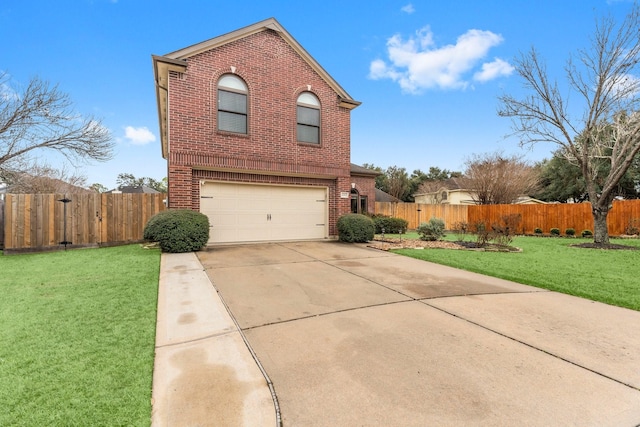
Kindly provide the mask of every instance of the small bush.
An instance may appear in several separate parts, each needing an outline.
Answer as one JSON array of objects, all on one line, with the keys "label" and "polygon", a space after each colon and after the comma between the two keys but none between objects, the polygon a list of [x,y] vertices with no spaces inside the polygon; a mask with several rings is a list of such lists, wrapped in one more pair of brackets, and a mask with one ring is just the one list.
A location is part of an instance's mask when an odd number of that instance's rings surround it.
[{"label": "small bush", "polygon": [[625,235],[636,235],[640,234],[640,218],[636,218],[634,219],[630,219],[627,226],[625,228]]},{"label": "small bush", "polygon": [[421,223],[417,230],[421,240],[430,241],[434,241],[441,240],[444,236],[444,232],[445,224],[443,220],[438,218],[431,218],[428,223]]},{"label": "small bush", "polygon": [[465,221],[459,221],[461,222],[456,222],[453,226],[453,230],[457,237],[458,242],[459,241],[464,241],[468,232],[470,231],[469,228],[469,224]]},{"label": "small bush", "polygon": [[568,236],[575,236],[575,232],[576,233],[574,228],[568,228],[565,230],[565,234]]},{"label": "small bush", "polygon": [[471,227],[471,231],[476,235],[476,243],[478,247],[485,247],[493,237],[491,231],[484,222],[481,221],[476,223]]},{"label": "small bush", "polygon": [[408,222],[407,220],[400,218],[391,217],[385,216],[375,216],[372,218],[375,226],[375,233],[379,234],[384,233],[399,234],[406,233]]},{"label": "small bush", "polygon": [[195,251],[199,250],[207,244],[209,237],[209,221],[207,216],[198,212],[186,209],[178,210],[166,210],[155,215],[149,220],[145,226],[143,234],[144,239],[159,243],[162,252],[179,253]]},{"label": "small bush", "polygon": [[504,246],[510,246],[522,219],[521,214],[512,214],[510,215],[501,216],[501,222],[492,224],[492,236],[496,243],[496,244]]},{"label": "small bush", "polygon": [[373,239],[375,230],[374,220],[362,214],[347,214],[340,217],[337,222],[337,227],[340,241],[352,243],[364,243]]},{"label": "small bush", "polygon": [[560,229],[556,228],[551,228],[550,230],[550,234],[554,236],[559,236],[560,234]]},{"label": "small bush", "polygon": [[586,229],[584,230],[583,230],[581,234],[583,238],[584,237],[589,237],[593,236],[593,234],[591,230]]},{"label": "small bush", "polygon": [[539,235],[541,235],[543,232],[544,231],[540,228],[535,228],[534,230],[534,234]]}]

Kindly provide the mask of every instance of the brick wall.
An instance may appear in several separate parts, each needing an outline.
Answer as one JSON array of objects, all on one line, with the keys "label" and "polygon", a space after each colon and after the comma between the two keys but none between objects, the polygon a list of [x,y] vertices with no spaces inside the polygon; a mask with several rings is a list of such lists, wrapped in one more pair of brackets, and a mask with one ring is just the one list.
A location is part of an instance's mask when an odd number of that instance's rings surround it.
[{"label": "brick wall", "polygon": [[[168,158],[169,204],[171,208],[199,209],[199,179],[206,179],[298,185],[320,185],[329,187],[329,208],[330,234],[335,235],[335,222],[338,216],[349,211],[349,199],[340,199],[340,192],[350,191],[350,110],[339,107],[337,94],[275,31],[265,30],[188,58],[186,73],[171,72],[169,80],[169,154]],[[242,135],[217,131],[217,81],[224,74],[233,72],[244,80],[248,88],[248,135]],[[310,89],[321,102],[321,145],[298,144],[296,138],[296,100],[300,93]],[[327,177],[332,176],[338,179],[302,178],[295,175]]]}]

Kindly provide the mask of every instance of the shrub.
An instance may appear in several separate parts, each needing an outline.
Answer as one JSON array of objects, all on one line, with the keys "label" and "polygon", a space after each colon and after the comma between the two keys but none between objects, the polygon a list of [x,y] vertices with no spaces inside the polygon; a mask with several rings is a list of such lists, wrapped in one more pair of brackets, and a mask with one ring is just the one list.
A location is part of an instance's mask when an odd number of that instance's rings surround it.
[{"label": "shrub", "polygon": [[199,250],[207,244],[209,237],[209,221],[207,216],[198,212],[186,209],[178,210],[166,210],[155,215],[149,220],[145,226],[143,235],[144,239],[152,241],[158,242],[163,252],[178,253],[195,251]]},{"label": "shrub", "polygon": [[501,216],[501,222],[492,224],[493,240],[494,238],[497,245],[510,246],[513,241],[513,238],[523,217],[519,214],[512,214],[510,215]]},{"label": "shrub", "polygon": [[593,234],[591,230],[586,229],[584,230],[583,230],[581,234],[583,238],[584,237],[589,237],[593,236]]},{"label": "shrub", "polygon": [[485,223],[480,221],[472,225],[472,231],[476,236],[476,243],[478,247],[482,247],[486,246],[491,239],[492,239],[491,230],[487,227]]},{"label": "shrub", "polygon": [[379,234],[382,233],[388,233],[397,234],[406,233],[408,222],[407,220],[400,218],[391,217],[385,216],[375,216],[372,218],[375,226],[375,233]]},{"label": "shrub", "polygon": [[625,235],[636,235],[640,234],[640,218],[636,218],[634,219],[630,219],[627,226],[625,228]]},{"label": "shrub", "polygon": [[568,236],[574,236],[575,234],[575,229],[573,228],[568,228],[565,230],[565,234]]},{"label": "shrub", "polygon": [[468,223],[464,221],[459,221],[461,222],[456,222],[453,226],[453,230],[456,234],[458,242],[459,241],[464,241],[466,236],[469,231],[469,225]]},{"label": "shrub", "polygon": [[431,218],[428,223],[421,223],[417,230],[421,240],[430,241],[434,241],[441,240],[444,236],[444,232],[445,224],[443,220],[438,218]]},{"label": "shrub", "polygon": [[554,236],[559,236],[560,234],[560,230],[557,228],[551,228],[550,230],[550,234]]},{"label": "shrub", "polygon": [[541,235],[543,232],[544,231],[540,228],[535,228],[534,230],[534,234]]},{"label": "shrub", "polygon": [[347,214],[340,217],[337,222],[337,227],[340,241],[354,243],[363,243],[372,240],[374,236],[375,228],[373,220],[365,215],[359,214]]}]

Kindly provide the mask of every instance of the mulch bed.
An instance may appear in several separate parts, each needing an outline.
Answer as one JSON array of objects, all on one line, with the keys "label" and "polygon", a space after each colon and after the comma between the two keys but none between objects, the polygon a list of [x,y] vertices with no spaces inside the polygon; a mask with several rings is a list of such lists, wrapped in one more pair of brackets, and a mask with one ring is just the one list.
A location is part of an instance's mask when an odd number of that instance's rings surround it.
[{"label": "mulch bed", "polygon": [[476,242],[468,241],[459,241],[455,242],[445,241],[425,241],[418,239],[407,239],[385,238],[384,240],[380,239],[376,239],[370,242],[367,246],[377,249],[388,251],[394,249],[423,249],[427,248],[432,249],[474,250],[483,251],[510,252],[520,252],[521,249],[513,247],[508,247],[492,244],[488,244],[483,247],[479,247]]},{"label": "mulch bed", "polygon": [[617,250],[636,250],[640,249],[640,248],[633,246],[624,245],[618,244],[598,244],[591,242],[589,243],[583,243],[579,244],[571,245],[571,247],[584,248],[594,249]]}]

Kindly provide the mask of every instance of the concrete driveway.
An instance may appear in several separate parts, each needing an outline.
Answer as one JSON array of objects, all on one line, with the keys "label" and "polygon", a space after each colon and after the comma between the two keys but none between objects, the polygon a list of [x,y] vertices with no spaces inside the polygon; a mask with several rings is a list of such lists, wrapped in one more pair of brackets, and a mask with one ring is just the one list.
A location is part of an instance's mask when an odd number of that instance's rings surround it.
[{"label": "concrete driveway", "polygon": [[218,247],[198,253],[198,257],[274,386],[284,426],[424,426],[428,425],[633,426],[640,424],[640,313],[391,254],[362,246],[332,242],[302,242]]}]

